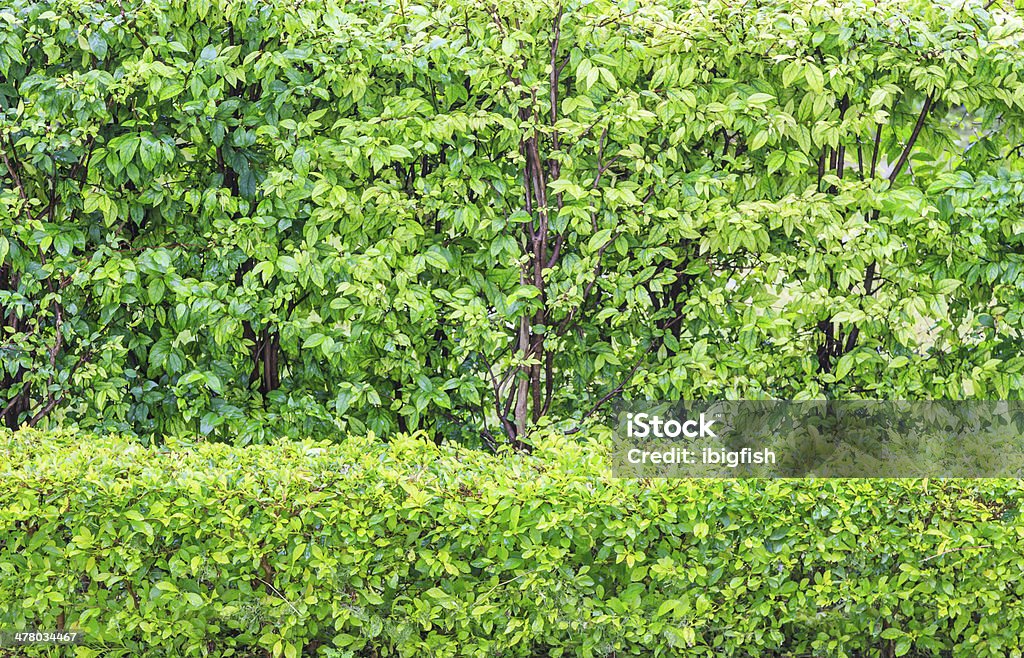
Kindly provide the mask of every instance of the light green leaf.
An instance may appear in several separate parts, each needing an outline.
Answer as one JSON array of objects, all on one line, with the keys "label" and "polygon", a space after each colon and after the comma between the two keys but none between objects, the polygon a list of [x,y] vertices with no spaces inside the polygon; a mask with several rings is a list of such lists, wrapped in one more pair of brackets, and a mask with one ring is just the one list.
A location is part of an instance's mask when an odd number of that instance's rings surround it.
[{"label": "light green leaf", "polygon": [[809,87],[816,93],[822,93],[824,90],[824,77],[820,69],[814,63],[807,63],[804,69],[805,79]]}]

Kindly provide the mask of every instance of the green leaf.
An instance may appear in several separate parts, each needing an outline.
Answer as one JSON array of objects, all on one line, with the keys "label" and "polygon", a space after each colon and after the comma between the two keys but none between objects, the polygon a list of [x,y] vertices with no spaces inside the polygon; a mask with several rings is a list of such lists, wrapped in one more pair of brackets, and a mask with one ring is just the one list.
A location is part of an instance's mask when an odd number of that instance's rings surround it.
[{"label": "green leaf", "polygon": [[292,159],[292,164],[298,174],[305,175],[309,172],[310,156],[307,150],[303,147],[298,147],[294,153]]},{"label": "green leaf", "polygon": [[806,82],[810,89],[816,93],[822,93],[824,90],[824,77],[820,69],[814,63],[806,63],[804,70],[804,74]]},{"label": "green leaf", "polygon": [[655,619],[662,617],[672,611],[675,610],[678,605],[677,601],[673,599],[668,599],[663,602],[659,607],[655,615]]},{"label": "green leaf", "polygon": [[803,66],[801,61],[797,60],[793,60],[784,68],[782,78],[783,86],[788,88],[793,85],[803,72]]},{"label": "green leaf", "polygon": [[750,151],[757,151],[767,143],[769,135],[768,135],[767,131],[760,131],[751,138],[749,145]]},{"label": "green leaf", "polygon": [[265,284],[269,282],[270,279],[273,275],[275,270],[274,263],[270,261],[264,261],[258,264],[257,264],[253,271],[256,275],[262,275],[262,279]]},{"label": "green leaf", "polygon": [[423,253],[426,262],[443,271],[447,271],[449,268],[449,263],[442,252],[432,249]]},{"label": "green leaf", "polygon": [[214,392],[219,394],[223,393],[224,389],[222,382],[216,374],[207,372],[209,373],[205,373],[205,380],[209,388]]},{"label": "green leaf", "polygon": [[91,51],[97,58],[101,60],[105,59],[108,49],[108,44],[103,35],[98,32],[94,31],[88,35],[88,44]]},{"label": "green leaf", "polygon": [[171,268],[172,262],[170,253],[163,249],[157,249],[152,252],[153,261],[162,272],[168,272]]},{"label": "green leaf", "polygon": [[326,336],[321,333],[313,333],[305,339],[302,345],[303,349],[309,349],[317,347],[323,343]]},{"label": "green leaf", "polygon": [[297,261],[292,256],[286,255],[280,255],[276,261],[276,265],[279,270],[289,273],[295,273],[299,271],[299,267]]},{"label": "green leaf", "polygon": [[836,366],[834,374],[836,380],[842,380],[847,376],[855,364],[854,359],[854,355],[852,354],[847,354],[840,358]]},{"label": "green leaf", "polygon": [[74,243],[73,239],[68,234],[61,233],[54,236],[54,245],[58,254],[65,257],[69,255],[73,249]]},{"label": "green leaf", "polygon": [[599,68],[601,78],[608,87],[612,90],[618,90],[618,83],[612,72],[609,69],[601,67],[603,68]]},{"label": "green leaf", "polygon": [[408,160],[413,158],[413,154],[405,146],[396,144],[388,147],[388,155],[393,159]]},{"label": "green leaf", "polygon": [[149,285],[147,292],[149,300],[153,304],[159,304],[164,296],[166,288],[163,280],[159,278],[153,278]]},{"label": "green leaf", "polygon": [[609,242],[613,232],[612,229],[601,229],[592,235],[588,242],[588,250],[593,253],[597,252],[602,247]]}]

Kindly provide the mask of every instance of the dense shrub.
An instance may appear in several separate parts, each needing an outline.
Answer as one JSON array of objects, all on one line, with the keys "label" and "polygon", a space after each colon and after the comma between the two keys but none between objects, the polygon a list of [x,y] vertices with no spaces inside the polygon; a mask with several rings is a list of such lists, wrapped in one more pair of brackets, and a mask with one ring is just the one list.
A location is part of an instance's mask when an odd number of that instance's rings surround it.
[{"label": "dense shrub", "polygon": [[7,426],[64,422],[151,435],[191,432],[252,442],[275,436],[424,430],[486,442],[518,441],[541,416],[578,419],[621,394],[661,399],[724,397],[1004,398],[1021,396],[1024,182],[1021,163],[1022,21],[1012,3],[983,0],[698,1],[402,0],[7,0],[0,9],[0,408]]},{"label": "dense shrub", "polygon": [[494,456],[401,436],[389,444],[355,437],[336,445],[296,442],[242,448],[210,443],[145,448],[130,440],[25,432],[0,436],[0,627],[82,628],[90,639],[78,656],[506,656],[915,656],[1020,657],[1024,625],[1024,530],[1019,519],[1021,494],[1017,481],[633,481],[609,479],[601,447],[548,437],[533,456]]}]

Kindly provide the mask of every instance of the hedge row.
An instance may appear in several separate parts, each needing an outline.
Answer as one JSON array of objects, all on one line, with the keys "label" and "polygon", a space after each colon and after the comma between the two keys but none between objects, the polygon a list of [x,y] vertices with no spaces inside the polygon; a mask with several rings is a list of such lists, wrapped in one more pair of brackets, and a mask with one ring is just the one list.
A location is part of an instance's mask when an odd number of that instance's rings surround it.
[{"label": "hedge row", "polygon": [[[602,448],[549,436],[531,456],[485,454],[402,436],[385,445],[371,436],[333,445],[305,442],[243,447],[204,443],[147,448],[122,438],[25,431],[0,436],[0,628],[81,629],[89,639],[68,656],[481,656],[1020,656],[1024,624],[1024,528],[1021,524],[1019,481],[644,481],[611,479]],[[56,650],[30,649],[22,655],[56,655]]]}]

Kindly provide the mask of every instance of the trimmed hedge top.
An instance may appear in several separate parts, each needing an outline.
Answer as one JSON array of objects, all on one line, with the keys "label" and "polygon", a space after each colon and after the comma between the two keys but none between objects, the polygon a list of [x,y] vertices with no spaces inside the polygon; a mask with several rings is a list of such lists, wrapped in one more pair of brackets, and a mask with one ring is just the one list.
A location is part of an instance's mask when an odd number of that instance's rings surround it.
[{"label": "trimmed hedge top", "polygon": [[243,447],[203,443],[146,448],[123,438],[26,431],[0,436],[0,630],[78,628],[88,637],[77,656],[634,656],[858,656],[863,655],[1020,656],[1024,624],[1024,531],[1019,518],[1021,492],[1017,481],[641,481],[610,479],[603,449],[553,436],[540,440],[534,455],[490,455],[400,435],[387,445],[370,436],[332,444],[305,442]]}]

